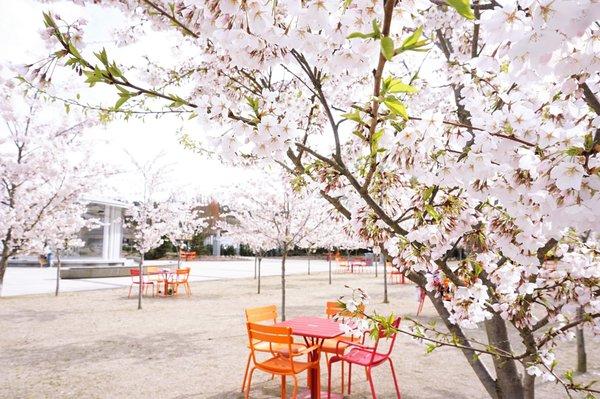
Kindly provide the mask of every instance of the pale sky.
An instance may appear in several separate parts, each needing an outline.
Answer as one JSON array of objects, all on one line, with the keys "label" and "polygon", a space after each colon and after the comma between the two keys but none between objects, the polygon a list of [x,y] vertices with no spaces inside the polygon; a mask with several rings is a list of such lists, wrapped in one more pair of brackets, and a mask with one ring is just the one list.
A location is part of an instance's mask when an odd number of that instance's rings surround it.
[{"label": "pale sky", "polygon": [[[93,127],[87,134],[100,141],[95,150],[99,157],[117,169],[130,171],[110,180],[117,192],[105,195],[133,200],[141,189],[130,157],[142,164],[151,161],[161,154],[160,164],[168,166],[166,191],[177,191],[188,197],[198,194],[219,197],[223,185],[237,183],[247,178],[248,173],[242,170],[221,165],[218,160],[213,160],[185,149],[178,143],[177,132],[182,123],[174,119],[160,119],[148,118],[144,121],[134,120],[113,122],[105,126]],[[113,23],[120,18],[120,14],[97,7],[82,8],[68,1],[44,4],[31,0],[0,0],[0,56],[3,62],[10,61],[15,64],[29,64],[45,57],[49,51],[38,33],[43,28],[42,11],[53,10],[68,20],[84,15],[89,21],[85,41],[100,46],[104,44],[119,61],[134,65],[139,61],[139,56],[161,41],[165,44],[166,38],[156,37],[126,49],[119,49],[109,41]],[[55,81],[66,80],[77,83],[76,91],[95,102],[99,99],[111,106],[116,100],[116,93],[110,88],[98,88],[88,89],[72,71],[66,69],[55,73]],[[199,125],[190,124],[184,128],[197,136]]]}]

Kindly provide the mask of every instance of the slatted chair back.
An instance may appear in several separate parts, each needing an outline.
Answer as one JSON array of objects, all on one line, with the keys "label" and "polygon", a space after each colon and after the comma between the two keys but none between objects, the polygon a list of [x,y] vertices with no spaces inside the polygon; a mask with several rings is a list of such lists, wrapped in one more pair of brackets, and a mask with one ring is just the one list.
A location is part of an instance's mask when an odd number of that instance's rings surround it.
[{"label": "slatted chair back", "polygon": [[249,308],[245,309],[246,321],[250,323],[259,323],[264,324],[267,322],[274,324],[277,322],[277,309],[275,305],[270,305],[266,306]]}]

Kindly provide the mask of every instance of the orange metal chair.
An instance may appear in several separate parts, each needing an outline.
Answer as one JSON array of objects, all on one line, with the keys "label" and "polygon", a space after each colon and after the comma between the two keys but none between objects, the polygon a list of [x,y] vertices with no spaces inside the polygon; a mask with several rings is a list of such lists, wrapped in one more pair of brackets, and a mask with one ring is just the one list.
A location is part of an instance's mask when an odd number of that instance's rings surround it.
[{"label": "orange metal chair", "polygon": [[[254,366],[251,370],[248,379],[248,383],[245,392],[245,398],[248,399],[250,390],[253,373],[257,369],[273,375],[281,375],[281,399],[286,398],[286,376],[293,376],[294,384],[292,398],[296,399],[298,391],[298,381],[297,374],[305,371],[310,368],[317,366],[319,359],[312,362],[303,362],[294,360],[295,357],[307,355],[311,352],[319,349],[318,345],[307,347],[296,353],[293,352],[294,340],[292,336],[292,329],[288,327],[271,326],[262,324],[252,323],[247,323],[250,351]],[[265,360],[260,361],[256,356],[255,342],[260,342],[268,346],[271,357]],[[286,348],[286,354],[282,353],[281,348]]]},{"label": "orange metal chair", "polygon": [[191,296],[191,290],[188,279],[189,279],[190,268],[182,268],[176,270],[173,276],[171,281],[166,281],[167,293],[170,286],[174,286],[173,294],[176,295],[178,294],[178,290],[180,285],[184,286],[187,296]]},{"label": "orange metal chair", "polygon": [[[277,309],[275,305],[270,305],[266,306],[250,308],[245,309],[246,323],[259,323],[265,325],[274,325],[277,321]],[[275,346],[259,341],[251,342],[249,348],[259,352],[269,352],[273,349],[284,353],[288,348],[284,346]],[[247,377],[252,356],[250,351],[247,361],[242,387],[242,392],[245,391]],[[306,345],[294,343],[292,346],[293,353],[297,353],[306,348]]]},{"label": "orange metal chair", "polygon": [[129,289],[128,298],[130,298],[132,289],[136,284],[142,292],[147,293],[147,288],[152,285],[152,295],[155,296],[155,285],[153,281],[148,280],[147,276],[143,274],[140,278],[140,273],[139,269],[135,268],[130,268],[130,274],[132,281]]},{"label": "orange metal chair", "polygon": [[[350,344],[346,342],[360,342],[365,340],[363,338],[348,336],[342,336],[332,339],[325,339],[320,350],[325,354],[327,362],[329,359],[329,354],[338,355],[342,355]],[[337,315],[343,316],[349,313],[336,301],[327,301],[325,311],[327,318],[332,318]],[[344,394],[344,363],[342,360],[341,369],[341,393]],[[362,309],[360,310],[364,311],[364,305],[361,305]]]}]

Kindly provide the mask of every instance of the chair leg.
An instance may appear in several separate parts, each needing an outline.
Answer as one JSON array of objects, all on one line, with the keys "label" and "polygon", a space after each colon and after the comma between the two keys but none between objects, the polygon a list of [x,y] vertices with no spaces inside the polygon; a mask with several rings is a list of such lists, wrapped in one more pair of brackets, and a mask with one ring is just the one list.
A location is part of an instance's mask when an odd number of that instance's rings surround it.
[{"label": "chair leg", "polygon": [[392,374],[395,387],[397,395],[397,399],[401,399],[401,395],[396,376],[394,367],[391,358],[388,358],[388,362],[389,361]]},{"label": "chair leg", "polygon": [[282,399],[286,399],[287,394],[286,389],[286,379],[285,375],[282,375],[281,378],[281,397]]},{"label": "chair leg", "polygon": [[348,366],[349,371],[348,380],[348,393],[350,396],[351,392],[351,386],[352,368],[352,363],[349,363],[349,368]]},{"label": "chair leg", "polygon": [[245,395],[245,399],[248,399],[251,386],[251,382],[253,374],[255,370],[255,367],[253,367],[250,372],[248,379],[248,383],[246,387]]},{"label": "chair leg", "polygon": [[297,375],[293,375],[294,382],[294,386],[292,394],[292,399],[297,399],[298,387],[298,380],[296,376]]},{"label": "chair leg", "polygon": [[344,363],[345,363],[342,359],[341,364],[341,393],[343,397],[344,391]]},{"label": "chair leg", "polygon": [[134,284],[130,285],[128,296],[128,300],[130,298],[133,285]]},{"label": "chair leg", "polygon": [[249,367],[251,359],[251,354],[249,353],[245,370],[244,375],[242,387],[242,392],[246,391],[245,390]]},{"label": "chair leg", "polygon": [[366,371],[367,379],[371,388],[372,398],[375,399],[377,398],[375,391],[373,382],[371,374],[371,369],[370,367],[366,367],[365,369]]},{"label": "chair leg", "polygon": [[[331,395],[331,376],[332,372],[331,367],[331,362],[328,361],[327,364],[328,372],[328,376],[327,395],[327,399],[330,399]],[[342,363],[343,365],[343,362]]]}]

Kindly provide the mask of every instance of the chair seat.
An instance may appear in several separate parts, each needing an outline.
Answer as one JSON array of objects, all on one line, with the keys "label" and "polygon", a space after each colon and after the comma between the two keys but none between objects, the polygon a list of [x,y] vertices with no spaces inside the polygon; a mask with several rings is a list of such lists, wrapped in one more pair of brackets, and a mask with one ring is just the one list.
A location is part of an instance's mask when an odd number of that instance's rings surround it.
[{"label": "chair seat", "polygon": [[[360,340],[349,337],[341,336],[343,337],[338,337],[330,339],[325,339],[321,347],[321,351],[325,353],[338,354],[343,354],[348,346],[347,341],[356,342]],[[341,341],[343,342],[339,344],[339,347],[337,343]]]},{"label": "chair seat", "polygon": [[270,372],[275,372],[278,374],[287,374],[289,375],[295,373],[297,374],[302,372],[310,367],[310,363],[304,362],[293,361],[293,370],[291,369],[292,365],[289,358],[277,356],[278,357],[273,357],[263,362],[256,363],[257,368]]},{"label": "chair seat", "polygon": [[383,354],[376,353],[372,361],[373,352],[371,351],[358,348],[352,348],[348,353],[342,356],[337,360],[344,360],[348,362],[365,366],[372,366],[382,362],[386,360],[387,356]]},{"label": "chair seat", "polygon": [[[288,344],[282,344],[272,343],[261,341],[256,341],[253,345],[255,350],[261,352],[275,352],[280,353],[284,355],[288,354]],[[291,347],[293,353],[297,353],[305,349],[307,346],[303,344],[293,343]]]}]

